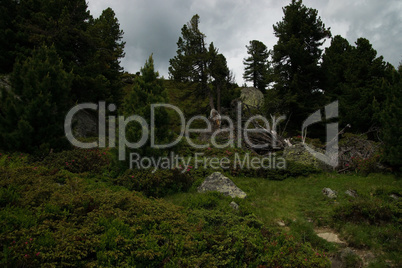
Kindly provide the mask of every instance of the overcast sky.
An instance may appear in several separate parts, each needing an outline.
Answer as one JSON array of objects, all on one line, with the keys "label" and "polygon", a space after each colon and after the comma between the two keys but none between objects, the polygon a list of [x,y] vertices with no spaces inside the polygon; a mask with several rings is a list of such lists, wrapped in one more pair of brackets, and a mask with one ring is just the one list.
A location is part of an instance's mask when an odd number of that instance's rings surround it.
[{"label": "overcast sky", "polygon": [[[169,59],[176,55],[177,41],[181,34],[181,28],[197,13],[200,17],[200,29],[207,37],[207,43],[212,42],[227,59],[229,68],[235,73],[236,82],[241,86],[244,82],[242,76],[244,71],[243,60],[247,55],[245,46],[252,40],[260,40],[271,50],[278,40],[273,33],[272,25],[281,20],[283,16],[282,7],[288,5],[292,0],[160,0],[87,0],[91,14],[95,17],[99,16],[104,9],[111,7],[115,12],[124,33],[125,49],[126,55],[121,64],[127,72],[136,73],[142,67],[149,56],[153,53],[156,68],[163,77],[168,78]],[[385,60],[397,67],[402,60],[402,1],[398,0],[303,0],[305,6],[317,9],[319,15],[326,26],[331,28],[332,35],[342,35],[353,45],[359,36],[367,38],[378,52],[378,56],[383,55]]]}]

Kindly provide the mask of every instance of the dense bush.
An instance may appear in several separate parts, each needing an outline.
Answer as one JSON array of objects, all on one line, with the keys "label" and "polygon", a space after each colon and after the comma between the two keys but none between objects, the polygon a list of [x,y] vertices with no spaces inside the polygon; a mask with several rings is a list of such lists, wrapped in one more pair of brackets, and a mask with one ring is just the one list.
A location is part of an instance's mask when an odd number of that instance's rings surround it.
[{"label": "dense bush", "polygon": [[187,191],[191,186],[193,182],[193,179],[189,173],[184,173],[178,169],[157,169],[154,173],[149,169],[135,169],[131,170],[128,170],[122,175],[115,179],[114,178],[114,183],[117,185],[123,186],[130,190],[138,191],[143,193],[147,196],[157,197],[161,197],[173,193],[183,191]]},{"label": "dense bush", "polygon": [[104,170],[109,166],[110,162],[110,158],[108,154],[107,150],[93,149],[75,149],[73,150],[60,152],[51,154],[46,157],[43,162],[47,167],[67,170],[73,173],[81,173],[86,172],[99,173]]},{"label": "dense bush", "polygon": [[378,198],[360,198],[351,202],[345,203],[340,206],[336,207],[334,211],[334,219],[337,221],[357,223],[365,223],[373,225],[379,225],[385,223],[397,223],[401,219],[402,215],[402,201],[388,202]]},{"label": "dense bush", "polygon": [[283,180],[287,178],[293,177],[308,176],[308,175],[317,173],[321,172],[321,170],[313,166],[312,166],[290,161],[287,161],[287,164],[285,169],[276,169],[266,170],[266,178],[270,179],[271,180]]},{"label": "dense bush", "polygon": [[[54,158],[54,165],[47,167],[39,165],[34,166],[0,167],[0,243],[3,247],[0,253],[0,265],[4,267],[107,267],[114,266],[165,267],[187,267],[191,266],[218,267],[256,266],[267,267],[329,267],[329,260],[323,253],[314,251],[310,245],[298,242],[292,236],[267,230],[252,214],[242,215],[233,210],[215,210],[214,202],[219,203],[220,196],[211,194],[214,198],[201,203],[194,201],[194,209],[177,207],[163,200],[149,199],[137,192],[103,182],[95,181],[98,176],[90,176],[86,173],[73,173],[63,168],[56,167],[61,160]],[[137,174],[143,182],[154,179],[159,179],[160,194],[164,193],[163,187],[169,187],[161,180],[166,176],[171,178],[172,185],[178,185],[174,176],[181,176],[185,183],[188,178],[178,171],[164,171],[148,178],[144,174],[151,173],[132,170],[122,176],[123,183],[132,174]],[[80,172],[87,169],[83,168],[75,172]],[[207,205],[209,210],[201,209]],[[156,188],[157,184],[153,182],[152,186]]]}]

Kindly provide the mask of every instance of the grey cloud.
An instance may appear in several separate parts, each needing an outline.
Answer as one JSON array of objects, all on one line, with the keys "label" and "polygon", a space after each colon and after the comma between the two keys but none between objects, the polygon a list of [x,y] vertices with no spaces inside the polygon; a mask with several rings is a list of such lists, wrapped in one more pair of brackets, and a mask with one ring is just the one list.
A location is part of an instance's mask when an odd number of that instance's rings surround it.
[{"label": "grey cloud", "polygon": [[[167,77],[168,73],[169,59],[175,55],[177,48],[176,43],[179,37],[182,26],[191,19],[194,14],[199,14],[201,19],[200,30],[207,35],[207,41],[213,43],[228,60],[229,68],[233,70],[239,84],[243,84],[242,76],[244,68],[242,62],[243,58],[247,56],[245,46],[253,39],[259,40],[266,44],[269,49],[278,41],[273,33],[272,25],[281,20],[283,15],[282,8],[291,1],[271,0],[172,0],[117,0],[113,1],[99,0],[89,0],[89,9],[94,16],[99,16],[102,10],[110,6],[115,12],[125,33],[124,38],[126,42],[126,57],[121,61],[125,70],[133,73],[138,71],[144,64],[146,59],[153,53],[156,67],[160,74]],[[327,27],[331,27],[333,35],[340,34],[346,37],[352,44],[360,35],[370,40],[379,55],[384,55],[386,61],[390,61],[396,67],[402,56],[400,49],[402,45],[401,22],[402,6],[397,0],[380,1],[372,0],[355,1],[341,0],[304,0],[304,4],[309,7],[316,8]]]},{"label": "grey cloud", "polygon": [[397,67],[402,59],[402,53],[401,49],[402,45],[402,2],[395,0],[380,1],[372,0],[357,1],[337,0],[330,0],[324,12],[326,18],[328,18],[334,26],[343,25],[343,29],[338,33],[332,30],[333,34],[346,34],[348,41],[352,44],[360,37],[367,38],[378,52],[378,56],[383,55],[385,60]]}]

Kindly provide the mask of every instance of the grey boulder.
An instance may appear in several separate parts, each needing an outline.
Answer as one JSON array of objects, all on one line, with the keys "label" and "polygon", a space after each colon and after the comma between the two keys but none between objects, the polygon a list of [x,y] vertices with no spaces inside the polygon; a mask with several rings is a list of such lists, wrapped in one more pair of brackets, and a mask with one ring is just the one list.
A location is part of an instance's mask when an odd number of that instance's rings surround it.
[{"label": "grey boulder", "polygon": [[239,188],[228,178],[223,175],[219,172],[214,172],[214,173],[207,177],[204,181],[198,188],[198,192],[218,191],[233,198],[236,197],[240,198],[244,198],[248,195],[247,194]]}]

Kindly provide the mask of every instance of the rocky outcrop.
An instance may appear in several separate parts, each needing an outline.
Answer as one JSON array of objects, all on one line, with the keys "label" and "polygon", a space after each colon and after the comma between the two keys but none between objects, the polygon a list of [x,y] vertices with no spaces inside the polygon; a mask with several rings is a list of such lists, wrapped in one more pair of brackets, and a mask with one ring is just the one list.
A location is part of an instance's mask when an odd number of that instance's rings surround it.
[{"label": "rocky outcrop", "polygon": [[239,188],[228,178],[223,175],[219,172],[215,172],[208,177],[204,180],[204,182],[197,188],[198,192],[218,191],[233,198],[235,197],[244,198],[248,195],[247,194]]},{"label": "rocky outcrop", "polygon": [[246,105],[250,108],[258,108],[262,106],[264,102],[264,97],[263,93],[259,90],[253,87],[242,88],[240,99],[244,105]]},{"label": "rocky outcrop", "polygon": [[98,136],[98,118],[96,114],[86,110],[81,110],[74,116],[73,123],[73,132],[75,137],[80,138],[94,137]]}]

